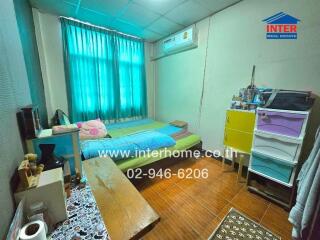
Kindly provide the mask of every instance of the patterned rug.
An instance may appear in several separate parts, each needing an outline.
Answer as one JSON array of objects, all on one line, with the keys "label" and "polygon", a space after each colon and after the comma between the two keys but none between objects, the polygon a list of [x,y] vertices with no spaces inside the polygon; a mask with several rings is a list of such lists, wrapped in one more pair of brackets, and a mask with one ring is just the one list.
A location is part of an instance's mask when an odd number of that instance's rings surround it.
[{"label": "patterned rug", "polygon": [[218,227],[209,238],[209,240],[219,240],[223,239],[228,240],[239,240],[244,239],[248,240],[252,239],[253,240],[280,240],[281,238],[277,236],[270,231],[258,224],[253,221],[239,212],[232,208],[231,208],[229,212],[226,216],[222,221]]},{"label": "patterned rug", "polygon": [[67,200],[67,209],[68,219],[61,223],[57,225],[55,230],[50,234],[49,239],[56,240],[71,240],[90,239],[94,240],[95,239],[110,240],[110,238],[107,231],[93,195],[90,187],[88,184],[84,187],[81,187],[73,185],[71,191],[71,196]]}]

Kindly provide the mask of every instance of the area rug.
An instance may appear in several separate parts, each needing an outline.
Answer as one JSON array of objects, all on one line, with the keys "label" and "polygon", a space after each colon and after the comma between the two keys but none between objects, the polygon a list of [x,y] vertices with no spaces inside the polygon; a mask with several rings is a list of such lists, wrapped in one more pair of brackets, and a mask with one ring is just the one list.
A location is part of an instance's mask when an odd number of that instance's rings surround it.
[{"label": "area rug", "polygon": [[68,219],[61,223],[57,225],[55,230],[49,235],[48,239],[53,240],[74,240],[89,239],[96,240],[94,239],[108,240],[110,239],[94,197],[89,184],[84,187],[79,187],[72,183],[71,196],[67,200],[67,211]]},{"label": "area rug", "polygon": [[263,227],[236,210],[231,208],[229,212],[222,221],[217,228],[209,238],[209,240],[219,240],[223,239],[228,240],[240,240],[244,239],[261,240],[280,240],[281,238],[273,233],[267,229]]}]

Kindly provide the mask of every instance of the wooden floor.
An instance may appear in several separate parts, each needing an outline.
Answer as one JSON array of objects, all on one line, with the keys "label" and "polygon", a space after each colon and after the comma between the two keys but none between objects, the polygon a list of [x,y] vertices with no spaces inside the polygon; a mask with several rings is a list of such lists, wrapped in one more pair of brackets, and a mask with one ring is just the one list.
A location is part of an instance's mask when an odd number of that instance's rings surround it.
[{"label": "wooden floor", "polygon": [[143,196],[160,216],[161,220],[152,231],[147,234],[143,239],[147,240],[156,239],[162,240],[169,239],[207,239],[227,213],[231,207],[235,208],[280,236],[284,239],[291,239],[291,227],[288,221],[288,213],[280,207],[254,194],[247,191],[244,183],[237,183],[237,174],[234,172],[223,172],[220,161],[209,158],[202,158],[197,160],[193,159],[185,160],[171,167],[173,173],[180,168],[190,168],[197,169],[207,168],[209,172],[209,179],[178,179],[178,177],[173,177],[169,179],[163,179],[147,180],[140,184],[136,184],[136,186]]}]

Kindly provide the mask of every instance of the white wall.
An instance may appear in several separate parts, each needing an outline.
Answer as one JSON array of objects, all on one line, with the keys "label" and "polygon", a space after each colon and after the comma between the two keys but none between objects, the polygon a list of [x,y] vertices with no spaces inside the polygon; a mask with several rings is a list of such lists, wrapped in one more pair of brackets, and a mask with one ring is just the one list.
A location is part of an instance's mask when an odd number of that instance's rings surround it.
[{"label": "white wall", "polygon": [[[48,115],[49,118],[53,117],[56,109],[61,109],[68,114],[68,107],[65,78],[63,57],[61,25],[58,16],[39,12],[37,9],[33,9],[34,19],[39,52],[44,85],[45,90]],[[145,47],[146,70],[147,82],[148,112],[150,117],[154,117],[154,72],[153,67],[154,63],[150,62],[150,57],[149,52],[150,44],[146,42]]]},{"label": "white wall", "polygon": [[[169,121],[177,119],[187,121],[192,132],[198,132],[199,128],[199,110],[204,68],[206,48],[207,36],[209,19],[206,19],[196,24],[196,27],[199,31],[199,47],[188,51],[162,58],[156,61],[155,74],[156,88],[155,99],[156,118],[160,120]],[[159,44],[156,47],[155,52],[158,52]]]},{"label": "white wall", "polygon": [[151,59],[152,48],[152,44],[147,42],[145,42],[145,61],[147,87],[147,92],[148,112],[148,117],[153,118],[154,118],[155,114],[155,67],[155,63],[149,59]]},{"label": "white wall", "polygon": [[[187,121],[190,125],[190,130],[201,135],[206,150],[222,149],[225,117],[225,111],[230,105],[232,96],[238,93],[239,89],[248,85],[251,77],[252,66],[256,64],[256,85],[261,86],[267,86],[275,88],[310,90],[320,96],[320,20],[319,16],[320,8],[320,1],[314,0],[301,1],[297,0],[285,0],[281,1],[275,0],[263,1],[245,0],[220,12],[198,23],[200,41],[199,48],[160,59],[156,61],[155,71],[156,85],[156,119],[167,121],[178,119]],[[281,11],[283,11],[302,20],[298,27],[298,40],[265,40],[265,25],[262,20]],[[199,111],[205,56],[205,51],[208,46],[207,66],[205,75],[203,105],[200,117]],[[208,45],[206,44],[209,22],[210,22]],[[320,108],[318,103],[314,112],[319,112]],[[314,122],[315,125],[319,122],[320,115]]]},{"label": "white wall", "polygon": [[53,116],[56,110],[56,109],[60,109],[67,113],[68,113],[68,109],[66,87],[64,68],[62,44],[62,36],[60,24],[58,17],[53,15],[41,13],[36,9],[33,9],[34,21],[38,46],[40,60],[45,92],[47,109],[48,113],[48,117],[49,121]]}]

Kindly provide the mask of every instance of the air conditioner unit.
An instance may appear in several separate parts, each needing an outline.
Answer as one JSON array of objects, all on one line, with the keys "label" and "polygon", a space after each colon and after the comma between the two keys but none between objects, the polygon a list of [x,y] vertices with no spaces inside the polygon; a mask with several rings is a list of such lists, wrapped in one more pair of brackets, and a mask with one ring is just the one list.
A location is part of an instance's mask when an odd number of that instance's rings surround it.
[{"label": "air conditioner unit", "polygon": [[169,37],[163,40],[162,45],[163,53],[166,54],[176,53],[190,49],[195,48],[198,46],[198,42],[197,33],[195,26],[192,26],[182,31],[172,35]]}]

